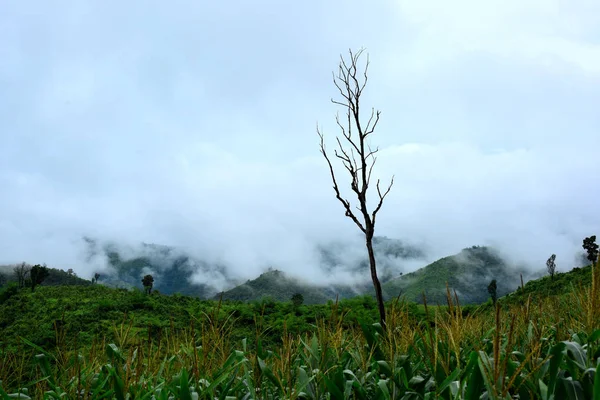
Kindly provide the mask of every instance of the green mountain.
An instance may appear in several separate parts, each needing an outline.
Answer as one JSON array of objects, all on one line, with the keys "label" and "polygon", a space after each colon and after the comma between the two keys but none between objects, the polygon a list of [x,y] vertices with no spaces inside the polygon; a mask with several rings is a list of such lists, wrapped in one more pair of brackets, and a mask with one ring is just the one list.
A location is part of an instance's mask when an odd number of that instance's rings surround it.
[{"label": "green mountain", "polygon": [[325,303],[329,300],[335,300],[338,295],[340,299],[354,297],[363,293],[368,289],[369,284],[361,284],[357,286],[341,285],[319,286],[301,281],[282,272],[277,270],[272,270],[264,273],[254,280],[249,280],[245,283],[218,294],[213,298],[218,299],[222,297],[223,300],[252,301],[268,298],[278,301],[289,301],[292,295],[298,293],[302,295],[305,304],[321,304]]},{"label": "green mountain", "polygon": [[492,279],[496,279],[498,297],[502,296],[514,290],[519,286],[521,273],[526,276],[526,271],[510,265],[498,255],[496,251],[488,247],[473,246],[462,250],[459,254],[443,258],[416,271],[391,280],[382,285],[385,296],[389,298],[401,295],[405,296],[407,300],[422,303],[424,292],[428,303],[433,304],[446,304],[446,282],[452,292],[456,291],[461,304],[473,304],[485,302],[489,297],[487,287]]},{"label": "green mountain", "polygon": [[[61,269],[53,268],[48,268],[48,275],[41,285],[46,286],[73,285],[80,285],[84,286],[93,284],[88,280],[78,277],[75,273],[70,273]],[[14,273],[13,269],[15,266],[4,265],[0,267],[0,287],[12,282],[17,282],[17,279]]]},{"label": "green mountain", "polygon": [[[385,299],[390,299],[403,294],[409,301],[423,302],[422,295],[424,291],[430,304],[446,304],[446,281],[452,292],[456,291],[461,304],[475,304],[485,302],[489,297],[487,287],[492,279],[496,279],[498,296],[503,296],[519,287],[521,273],[526,278],[530,277],[525,270],[510,266],[492,248],[476,246],[462,250],[459,254],[443,258],[412,273],[393,277],[379,272]],[[373,295],[374,291],[370,279],[366,278],[355,285],[338,285],[320,286],[303,282],[280,271],[269,271],[254,279],[222,293],[223,299],[232,300],[252,301],[267,297],[280,301],[288,301],[294,293],[301,293],[308,304],[323,303],[334,298],[348,298],[360,295]],[[362,267],[364,272],[369,270],[366,262]]]},{"label": "green mountain", "polygon": [[591,265],[583,267],[575,267],[570,271],[562,273],[557,273],[552,277],[547,275],[538,279],[528,281],[523,287],[519,287],[515,291],[508,294],[500,301],[525,303],[530,296],[532,301],[535,301],[546,297],[569,294],[581,286],[585,287],[590,285],[592,276]]},{"label": "green mountain", "polygon": [[[231,271],[244,265],[227,267],[223,265],[210,263],[192,256],[179,249],[167,246],[152,244],[142,244],[134,249],[112,243],[100,243],[93,239],[85,237],[88,261],[97,256],[105,259],[108,269],[101,271],[101,282],[109,286],[127,288],[136,287],[141,288],[141,280],[144,275],[151,274],[154,278],[154,289],[165,294],[177,293],[205,298],[212,298],[219,293],[214,282],[219,282],[219,287],[234,288],[224,293],[227,299],[250,300],[268,296],[277,299],[288,300],[291,294],[284,298],[282,294],[293,290],[284,288],[278,279],[271,279],[268,273],[257,281],[238,286],[240,282]],[[338,270],[364,277],[364,282],[369,282],[366,250],[362,248],[358,249],[347,243],[336,242],[317,246],[319,257],[319,264],[325,273],[334,276]],[[374,243],[381,279],[385,281],[396,276],[406,261],[423,258],[424,254],[422,250],[398,240],[381,237],[375,237]],[[315,288],[308,284],[299,283],[291,279],[284,281],[297,292],[303,294],[306,302],[324,302],[339,293],[341,297],[351,297],[368,289],[363,289],[361,284],[358,289],[353,287],[337,286],[330,288]],[[270,289],[264,289],[270,285]]]},{"label": "green mountain", "polygon": [[[107,243],[101,244],[91,238],[83,238],[87,244],[88,258],[101,257],[106,260],[107,268],[101,271],[101,283],[113,287],[123,288],[142,287],[141,280],[144,275],[151,274],[154,278],[154,284],[153,289],[165,294],[172,294],[177,293],[204,298],[212,297],[217,291],[210,282],[214,280],[224,281],[233,286],[239,282],[228,276],[226,268],[220,265],[212,265],[197,259],[176,248],[160,245],[143,243],[135,249],[113,243]],[[198,282],[194,277],[206,278],[206,282]]]}]

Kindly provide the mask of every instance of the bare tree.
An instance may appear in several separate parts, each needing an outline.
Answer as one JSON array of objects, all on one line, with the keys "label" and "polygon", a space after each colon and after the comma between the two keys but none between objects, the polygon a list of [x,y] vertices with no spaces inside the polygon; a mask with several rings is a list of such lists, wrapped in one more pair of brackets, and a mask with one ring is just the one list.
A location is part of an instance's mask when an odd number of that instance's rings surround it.
[{"label": "bare tree", "polygon": [[552,254],[549,258],[546,263],[547,269],[548,274],[551,276],[551,279],[554,279],[554,277],[556,270],[556,265],[555,261],[556,259],[556,255],[554,254]]},{"label": "bare tree", "polygon": [[19,264],[13,268],[13,270],[17,279],[19,289],[25,287],[25,284],[29,274],[31,267],[27,264],[24,261],[23,263]]},{"label": "bare tree", "polygon": [[368,80],[367,75],[369,64],[368,54],[363,73],[359,72],[359,60],[364,50],[354,53],[350,50],[350,57],[347,61],[341,55],[337,75],[333,73],[333,81],[341,96],[339,100],[330,99],[333,103],[342,106],[345,110],[345,117],[343,123],[338,113],[335,120],[343,136],[336,137],[337,147],[334,151],[335,157],[340,160],[350,178],[350,186],[359,201],[355,212],[349,200],[343,197],[340,191],[332,163],[325,147],[324,136],[318,127],[317,132],[320,138],[320,150],[328,164],[336,197],[344,207],[346,217],[350,218],[364,234],[369,258],[370,270],[377,300],[382,328],[386,328],[386,318],[381,285],[377,275],[376,262],[373,247],[374,230],[377,215],[381,208],[384,200],[390,191],[394,181],[393,177],[385,190],[381,190],[379,178],[376,183],[377,204],[371,213],[368,207],[367,195],[371,180],[372,171],[377,159],[376,155],[379,149],[372,149],[367,140],[374,131],[379,121],[380,112],[372,108],[365,126],[361,120],[360,99]]}]

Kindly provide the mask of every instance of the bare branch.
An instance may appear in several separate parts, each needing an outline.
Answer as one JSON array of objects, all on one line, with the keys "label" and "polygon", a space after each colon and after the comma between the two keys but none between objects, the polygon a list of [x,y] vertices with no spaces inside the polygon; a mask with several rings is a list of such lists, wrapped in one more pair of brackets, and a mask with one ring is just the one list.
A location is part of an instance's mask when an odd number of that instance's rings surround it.
[{"label": "bare branch", "polygon": [[371,176],[373,168],[377,160],[376,156],[375,158],[374,156],[373,161],[369,169],[369,171],[367,177],[367,185],[371,184],[370,183]]},{"label": "bare branch", "polygon": [[392,176],[390,183],[388,187],[384,193],[382,195],[380,188],[380,181],[378,180],[376,185],[379,198],[379,202],[377,206],[372,215],[372,220],[374,225],[375,224],[376,216],[383,204],[383,202],[386,197],[389,193],[393,185],[394,181],[394,176]]},{"label": "bare branch", "polygon": [[346,210],[345,215],[353,220],[354,222],[364,234],[366,230],[362,223],[358,220],[352,211],[350,205],[349,201],[344,199],[341,195],[337,182],[332,164],[327,154],[325,147],[323,134],[322,134],[317,126],[317,131],[320,138],[320,146],[321,152],[326,160],[328,164],[330,171],[331,176],[333,183],[333,188],[335,192],[337,198],[342,204]]},{"label": "bare branch", "polygon": [[[374,108],[373,107],[371,114],[371,115],[365,129],[365,137],[374,132],[375,129],[379,121],[381,112],[377,111],[374,115]],[[375,120],[372,126],[371,126],[373,119],[375,115]]]}]

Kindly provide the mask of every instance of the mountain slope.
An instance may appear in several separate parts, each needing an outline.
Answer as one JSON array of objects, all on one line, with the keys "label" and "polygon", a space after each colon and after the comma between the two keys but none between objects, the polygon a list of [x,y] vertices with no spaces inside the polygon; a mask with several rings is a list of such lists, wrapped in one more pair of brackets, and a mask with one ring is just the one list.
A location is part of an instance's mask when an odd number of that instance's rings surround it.
[{"label": "mountain slope", "polygon": [[270,298],[277,301],[289,301],[293,294],[299,293],[303,296],[305,304],[320,304],[325,303],[329,300],[335,300],[337,295],[340,298],[348,298],[356,296],[364,292],[364,285],[353,287],[345,285],[318,286],[303,282],[295,278],[291,277],[280,271],[276,270],[272,270],[264,273],[254,280],[249,280],[245,283],[223,292],[215,296],[215,300],[222,296],[223,300],[229,300],[250,301],[259,300],[263,298]]},{"label": "mountain slope", "polygon": [[459,300],[462,304],[472,304],[485,302],[489,297],[487,287],[492,279],[496,279],[498,296],[502,296],[516,289],[519,283],[521,273],[525,274],[525,271],[509,265],[491,248],[474,246],[463,250],[458,254],[443,258],[416,271],[386,282],[383,286],[384,295],[388,298],[403,295],[410,301],[423,302],[423,293],[425,293],[428,303],[435,304],[446,304],[446,281],[452,291],[457,293]]},{"label": "mountain slope", "polygon": [[[114,287],[141,287],[141,280],[144,275],[151,274],[154,278],[154,288],[164,294],[178,293],[212,299],[219,291],[217,287],[233,288],[231,295],[228,290],[225,295],[236,299],[251,300],[266,296],[284,300],[283,293],[293,289],[284,289],[278,280],[273,280],[272,288],[263,290],[267,285],[263,281],[271,275],[266,275],[253,286],[245,284],[237,288],[240,283],[232,271],[243,268],[243,265],[226,266],[208,262],[194,257],[179,249],[155,244],[143,244],[133,249],[113,243],[101,244],[91,238],[83,238],[87,246],[89,260],[95,257],[105,260],[108,268],[102,272],[101,282]],[[337,242],[316,246],[319,266],[326,275],[335,276],[339,272],[356,277],[356,281],[370,283],[366,253],[366,249],[359,247],[352,243]],[[423,257],[423,251],[416,247],[406,244],[401,241],[384,237],[375,237],[374,244],[377,256],[381,280],[385,281],[397,275],[407,262],[413,262]],[[340,297],[350,297],[357,294],[355,289],[343,286],[332,288],[311,288],[309,284],[299,283],[290,278],[286,284],[295,288],[296,292],[306,293],[305,301],[324,302],[340,293]],[[277,265],[276,268],[282,269],[286,266]]]},{"label": "mountain slope", "polygon": [[[93,284],[91,281],[81,278],[74,274],[71,274],[61,269],[53,268],[48,268],[48,275],[42,283],[41,285],[46,286],[71,285],[80,285],[84,286]],[[14,266],[0,266],[0,287],[11,282],[16,282],[17,280],[13,270]]]},{"label": "mountain slope", "polygon": [[582,267],[576,267],[567,272],[561,273],[556,273],[554,277],[546,276],[533,280],[528,281],[523,288],[519,287],[513,292],[506,295],[501,301],[505,301],[511,303],[518,302],[523,303],[527,302],[529,297],[534,301],[539,300],[546,297],[569,294],[580,287],[586,287],[591,285],[592,277],[592,265]]}]

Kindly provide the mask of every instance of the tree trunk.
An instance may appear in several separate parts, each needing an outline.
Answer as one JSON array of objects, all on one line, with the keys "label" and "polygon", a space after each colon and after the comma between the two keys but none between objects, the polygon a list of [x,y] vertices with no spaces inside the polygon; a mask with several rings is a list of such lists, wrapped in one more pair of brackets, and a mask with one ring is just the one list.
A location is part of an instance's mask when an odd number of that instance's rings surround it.
[{"label": "tree trunk", "polygon": [[376,298],[378,306],[380,317],[380,323],[383,330],[386,331],[386,318],[385,307],[383,299],[381,285],[377,275],[376,262],[372,242],[372,235],[366,234],[366,246],[368,251],[370,268],[371,276],[375,290]]}]

